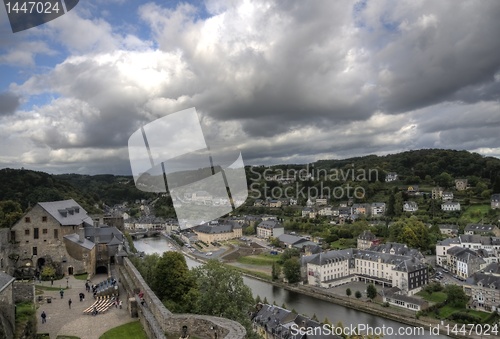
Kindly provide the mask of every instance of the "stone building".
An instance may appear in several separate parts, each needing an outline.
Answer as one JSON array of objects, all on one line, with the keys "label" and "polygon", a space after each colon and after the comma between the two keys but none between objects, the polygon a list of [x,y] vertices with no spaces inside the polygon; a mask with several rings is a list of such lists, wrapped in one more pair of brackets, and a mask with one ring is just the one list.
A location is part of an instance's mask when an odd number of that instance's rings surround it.
[{"label": "stone building", "polygon": [[41,272],[45,264],[49,264],[56,269],[56,275],[67,275],[87,273],[91,276],[96,273],[97,267],[102,267],[101,272],[107,271],[108,263],[113,263],[114,254],[118,251],[118,245],[123,242],[123,233],[117,228],[104,225],[97,225],[82,207],[72,199],[60,201],[38,203],[32,208],[13,226],[9,235],[11,244],[9,254],[10,261],[8,269],[16,276],[23,278]]},{"label": "stone building", "polygon": [[0,337],[5,338],[13,338],[15,327],[15,311],[13,291],[13,285],[15,278],[1,271],[0,272]]}]

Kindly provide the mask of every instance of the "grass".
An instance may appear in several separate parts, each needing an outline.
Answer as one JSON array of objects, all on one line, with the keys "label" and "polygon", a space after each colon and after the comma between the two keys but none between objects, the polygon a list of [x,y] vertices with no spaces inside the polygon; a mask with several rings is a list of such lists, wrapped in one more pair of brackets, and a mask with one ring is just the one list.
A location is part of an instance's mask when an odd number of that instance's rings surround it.
[{"label": "grass", "polygon": [[148,339],[146,334],[140,322],[138,321],[132,321],[134,322],[127,323],[123,325],[116,327],[104,333],[99,339]]},{"label": "grass", "polygon": [[280,256],[276,255],[266,254],[268,253],[264,253],[257,255],[243,256],[238,258],[237,261],[241,263],[246,264],[264,266],[272,266],[273,263],[277,262],[280,258]]},{"label": "grass", "polygon": [[462,311],[465,309],[461,308],[453,307],[449,305],[446,305],[439,309],[439,316],[441,319],[445,319],[449,317],[452,314],[456,312]]},{"label": "grass", "polygon": [[488,204],[483,204],[479,205],[472,205],[467,208],[462,215],[462,217],[466,217],[473,221],[474,222],[478,222],[486,215],[487,215],[490,209],[490,205]]},{"label": "grass", "polygon": [[32,326],[36,329],[36,320],[35,315],[36,311],[35,307],[33,303],[27,302],[16,303],[16,310],[15,327],[16,333],[15,337],[20,339],[21,334],[27,326]]},{"label": "grass", "polygon": [[82,274],[74,275],[75,278],[79,280],[87,280],[88,276],[88,275],[89,274],[86,273]]},{"label": "grass", "polygon": [[62,288],[64,290],[70,289],[66,287],[57,287],[51,286],[35,285],[35,288],[39,290],[50,291],[58,291]]},{"label": "grass", "polygon": [[234,266],[230,266],[233,268],[238,271],[242,273],[248,274],[262,279],[271,281],[272,279],[271,275],[267,274],[266,273],[252,270]]},{"label": "grass", "polygon": [[446,293],[442,292],[434,292],[431,294],[425,291],[421,291],[416,294],[422,297],[427,301],[433,302],[436,303],[444,302],[445,301],[447,297]]},{"label": "grass", "polygon": [[63,335],[59,335],[55,338],[58,339],[80,339],[80,337],[72,336]]}]

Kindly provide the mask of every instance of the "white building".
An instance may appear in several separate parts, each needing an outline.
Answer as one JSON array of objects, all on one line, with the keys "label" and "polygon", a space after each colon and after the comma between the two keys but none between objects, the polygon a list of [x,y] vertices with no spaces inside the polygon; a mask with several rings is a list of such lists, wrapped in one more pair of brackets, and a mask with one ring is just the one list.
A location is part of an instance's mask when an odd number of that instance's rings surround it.
[{"label": "white building", "polygon": [[441,209],[448,212],[451,211],[460,211],[461,209],[461,207],[459,202],[447,201],[441,204]]},{"label": "white building", "polygon": [[416,212],[418,209],[418,205],[416,202],[412,201],[405,201],[403,204],[403,211],[406,212]]}]

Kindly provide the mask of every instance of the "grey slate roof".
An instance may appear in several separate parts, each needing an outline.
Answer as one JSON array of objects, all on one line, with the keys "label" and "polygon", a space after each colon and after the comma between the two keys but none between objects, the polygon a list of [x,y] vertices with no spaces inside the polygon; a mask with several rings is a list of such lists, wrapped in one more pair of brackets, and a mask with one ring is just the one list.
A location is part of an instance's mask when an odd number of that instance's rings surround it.
[{"label": "grey slate roof", "polygon": [[358,239],[363,240],[375,240],[376,238],[376,236],[371,232],[367,230],[364,230],[358,237]]},{"label": "grey slate roof", "polygon": [[266,220],[259,223],[257,227],[268,229],[281,228],[283,228],[283,225],[282,225],[278,222],[275,220]]},{"label": "grey slate roof", "polygon": [[9,275],[2,271],[0,271],[0,292],[1,292],[6,288],[14,281],[15,281],[15,278]]},{"label": "grey slate roof", "polygon": [[42,202],[38,203],[42,208],[59,222],[62,226],[73,225],[79,225],[85,222],[93,224],[92,220],[88,215],[86,211],[77,203],[72,199],[67,200],[50,202]]},{"label": "grey slate roof", "polygon": [[467,279],[466,282],[467,283],[478,286],[481,285],[486,288],[489,288],[500,289],[500,276],[492,275],[493,274],[479,273],[477,272]]},{"label": "grey slate roof", "polygon": [[487,273],[500,275],[500,263],[491,263],[484,268],[484,272]]},{"label": "grey slate roof", "polygon": [[83,239],[85,240],[82,242],[79,241],[79,235],[75,233],[74,233],[72,234],[71,234],[64,236],[64,238],[89,250],[91,250],[95,245],[93,242],[87,239]]},{"label": "grey slate roof", "polygon": [[205,224],[195,227],[195,231],[198,232],[208,234],[214,234],[229,233],[233,232],[233,224],[224,223],[222,224],[215,224],[213,225]]},{"label": "grey slate roof", "polygon": [[91,241],[97,244],[108,244],[116,236],[118,240],[123,241],[123,236],[122,232],[115,227],[108,226],[104,225],[99,226],[101,227],[84,227],[85,233],[85,238],[87,238]]},{"label": "grey slate roof", "polygon": [[293,245],[300,243],[306,242],[307,240],[307,239],[300,237],[288,234],[283,234],[279,236],[278,235],[278,240],[286,244]]},{"label": "grey slate roof", "polygon": [[404,244],[391,242],[386,243],[377,245],[370,247],[370,251],[385,253],[391,253],[392,249],[394,252],[394,254],[405,256],[409,256],[414,257],[419,259],[423,259],[425,257],[417,249],[411,248]]},{"label": "grey slate roof", "polygon": [[487,224],[483,225],[484,224],[469,224],[465,227],[464,231],[467,232],[485,232],[485,233],[493,231],[496,226]]}]

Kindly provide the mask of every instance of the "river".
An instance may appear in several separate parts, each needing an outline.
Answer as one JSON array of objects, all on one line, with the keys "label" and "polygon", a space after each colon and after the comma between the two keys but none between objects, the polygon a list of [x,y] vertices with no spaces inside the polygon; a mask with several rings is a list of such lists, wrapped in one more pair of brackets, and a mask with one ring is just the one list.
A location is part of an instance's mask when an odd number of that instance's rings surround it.
[{"label": "river", "polygon": [[[284,289],[265,282],[250,278],[244,277],[245,284],[251,288],[254,298],[258,295],[263,299],[267,298],[268,302],[273,303],[274,300],[279,307],[284,303],[288,309],[294,309],[299,313],[311,317],[314,313],[321,322],[326,318],[334,325],[340,321],[345,326],[363,324],[368,328],[385,332],[384,339],[388,338],[393,339],[404,337],[411,338],[427,339],[448,338],[447,336],[441,335],[430,335],[428,326],[424,329],[426,334],[416,334],[414,328],[401,323],[345,307],[312,297]],[[170,250],[166,239],[161,237],[157,238],[145,238],[135,241],[134,244],[138,251],[144,251],[146,254],[159,253]],[[187,257],[186,258],[187,263],[190,268],[200,265],[200,263]],[[398,335],[398,333],[407,333],[407,335]],[[395,333],[390,336],[390,332]],[[402,330],[406,332],[398,332]]]}]

